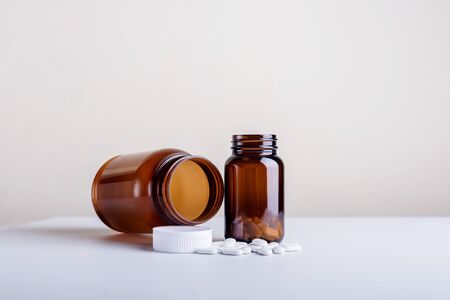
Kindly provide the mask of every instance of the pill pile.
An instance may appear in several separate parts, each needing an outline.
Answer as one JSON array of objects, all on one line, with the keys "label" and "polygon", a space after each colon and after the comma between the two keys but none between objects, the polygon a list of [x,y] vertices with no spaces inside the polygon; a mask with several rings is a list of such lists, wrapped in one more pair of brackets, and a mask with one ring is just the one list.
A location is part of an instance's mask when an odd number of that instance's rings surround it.
[{"label": "pill pile", "polygon": [[229,238],[223,241],[213,242],[211,246],[206,248],[196,249],[195,253],[202,254],[218,254],[239,256],[240,255],[247,255],[252,252],[260,255],[267,256],[274,254],[283,254],[287,252],[297,252],[303,249],[302,248],[299,243],[282,243],[272,242],[268,243],[266,240],[257,238],[252,240],[249,244],[242,242],[237,241],[233,238]]},{"label": "pill pile", "polygon": [[255,217],[239,216],[235,218],[232,222],[230,226],[230,231],[232,236],[236,237],[240,240],[247,241],[251,242],[251,237],[258,236],[263,238],[264,240],[269,241],[280,239],[283,233],[282,216],[277,215],[273,215],[267,212],[261,218]]}]

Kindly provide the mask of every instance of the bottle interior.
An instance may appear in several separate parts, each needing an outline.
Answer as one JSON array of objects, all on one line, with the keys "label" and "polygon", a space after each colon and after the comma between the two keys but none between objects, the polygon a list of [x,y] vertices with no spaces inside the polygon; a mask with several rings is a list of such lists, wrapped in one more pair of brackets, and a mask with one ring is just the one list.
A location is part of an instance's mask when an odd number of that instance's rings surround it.
[{"label": "bottle interior", "polygon": [[187,159],[177,166],[171,177],[169,185],[169,194],[170,200],[178,213],[183,217],[189,220],[193,221],[200,217],[207,207],[210,195],[210,190],[209,181],[207,175],[201,167],[195,162]]}]

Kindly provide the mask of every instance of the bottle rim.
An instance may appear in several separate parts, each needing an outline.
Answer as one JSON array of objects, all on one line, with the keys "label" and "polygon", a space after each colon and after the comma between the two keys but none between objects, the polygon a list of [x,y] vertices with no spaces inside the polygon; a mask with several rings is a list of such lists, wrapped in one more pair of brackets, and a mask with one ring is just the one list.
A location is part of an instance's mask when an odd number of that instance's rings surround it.
[{"label": "bottle rim", "polygon": [[277,140],[277,138],[276,134],[268,134],[264,133],[262,134],[238,134],[232,135],[232,141],[245,140]]},{"label": "bottle rim", "polygon": [[[212,162],[205,158],[200,156],[186,155],[170,157],[161,165],[160,175],[158,182],[156,185],[156,198],[155,200],[156,206],[161,215],[169,224],[190,225],[195,225],[203,223],[213,217],[218,211],[222,205],[224,192],[222,176],[219,171]],[[192,161],[199,165],[205,173],[208,179],[210,191],[208,202],[206,207],[200,216],[193,220],[187,218],[177,211],[170,198],[170,185],[173,173],[182,163],[189,160]]]}]

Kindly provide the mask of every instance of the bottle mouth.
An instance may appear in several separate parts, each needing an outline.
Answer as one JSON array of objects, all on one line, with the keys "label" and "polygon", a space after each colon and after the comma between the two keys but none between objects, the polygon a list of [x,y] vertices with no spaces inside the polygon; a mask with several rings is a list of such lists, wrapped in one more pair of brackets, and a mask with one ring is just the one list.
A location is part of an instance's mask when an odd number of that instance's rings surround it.
[{"label": "bottle mouth", "polygon": [[252,153],[275,154],[278,147],[276,143],[277,139],[276,134],[238,134],[232,136],[232,144],[231,149],[237,154],[241,154],[245,152]]},{"label": "bottle mouth", "polygon": [[171,224],[194,225],[203,223],[213,217],[219,210],[223,200],[223,183],[221,175],[217,168],[208,159],[198,156],[187,156],[176,159],[167,170],[166,175],[162,181],[159,200],[165,204],[162,206],[168,208],[161,211]]}]

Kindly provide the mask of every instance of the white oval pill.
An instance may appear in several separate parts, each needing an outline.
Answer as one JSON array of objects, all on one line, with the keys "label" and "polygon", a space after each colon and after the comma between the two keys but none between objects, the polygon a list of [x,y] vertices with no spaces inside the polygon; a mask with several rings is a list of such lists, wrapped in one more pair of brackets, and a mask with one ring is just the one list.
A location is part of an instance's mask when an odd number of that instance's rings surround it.
[{"label": "white oval pill", "polygon": [[218,252],[218,248],[213,246],[210,246],[212,247],[200,248],[195,250],[195,253],[202,254],[217,254]]},{"label": "white oval pill", "polygon": [[236,242],[235,246],[239,248],[242,248],[247,246],[249,245],[245,242],[239,242],[241,241],[237,242]]},{"label": "white oval pill", "polygon": [[268,245],[269,247],[273,249],[274,248],[280,245],[278,244],[280,243],[274,242],[270,242]]},{"label": "white oval pill", "polygon": [[236,244],[236,240],[233,238],[228,238],[223,242],[222,246],[225,247],[234,247]]},{"label": "white oval pill", "polygon": [[268,256],[273,254],[272,249],[271,249],[267,247],[263,247],[259,249],[258,248],[257,253],[261,255]]},{"label": "white oval pill", "polygon": [[218,247],[222,246],[222,245],[224,241],[214,241],[216,242],[212,242],[212,246]]},{"label": "white oval pill", "polygon": [[258,249],[263,248],[261,246],[257,246],[252,244],[249,244],[250,249],[251,247],[252,252],[257,252]]},{"label": "white oval pill", "polygon": [[293,242],[287,243],[282,243],[283,248],[284,247],[286,252],[294,252],[302,250],[302,248],[299,243]]},{"label": "white oval pill", "polygon": [[227,255],[232,255],[236,256],[243,255],[243,250],[239,248],[224,248],[221,252],[222,254]]},{"label": "white oval pill", "polygon": [[272,249],[273,251],[273,253],[278,254],[284,254],[286,251],[284,247],[282,246],[277,246]]},{"label": "white oval pill", "polygon": [[251,243],[252,244],[258,246],[266,246],[268,244],[267,241],[262,239],[256,238],[257,239],[253,239]]},{"label": "white oval pill", "polygon": [[244,255],[250,254],[252,251],[251,247],[247,246],[243,246],[245,247],[240,248],[243,252]]}]

